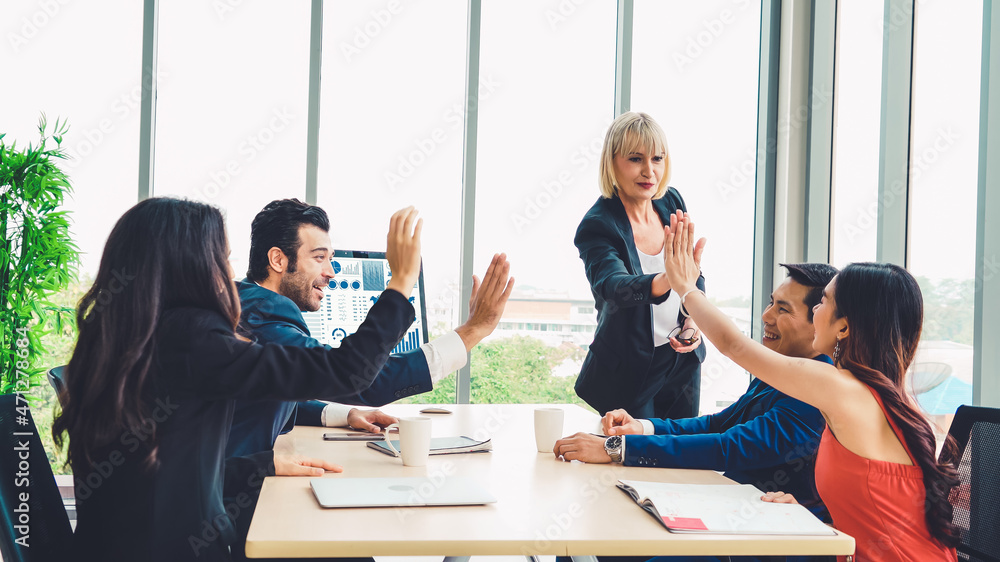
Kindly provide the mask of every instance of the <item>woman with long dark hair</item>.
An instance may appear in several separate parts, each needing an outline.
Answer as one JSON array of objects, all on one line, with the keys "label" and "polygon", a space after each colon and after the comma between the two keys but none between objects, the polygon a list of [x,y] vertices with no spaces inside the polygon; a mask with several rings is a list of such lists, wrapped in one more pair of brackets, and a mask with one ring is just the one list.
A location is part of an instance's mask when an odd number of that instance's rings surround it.
[{"label": "woman with long dark hair", "polygon": [[[815,350],[833,357],[834,365],[782,356],[749,339],[696,288],[703,243],[694,244],[694,225],[684,213],[677,213],[665,230],[666,250],[665,267],[671,286],[682,294],[682,311],[696,319],[703,333],[727,356],[771,386],[820,410],[827,422],[816,460],[816,484],[837,528],[856,538],[857,560],[904,561],[956,560],[957,528],[951,523],[952,509],[947,497],[958,481],[954,465],[955,444],[949,441],[944,447],[950,462],[938,463],[933,432],[906,391],[902,380],[916,352],[923,320],[922,297],[915,279],[903,268],[890,264],[858,263],[848,265],[825,289],[821,303],[814,308]],[[789,502],[795,499],[781,494],[768,494],[767,500]]]},{"label": "woman with long dark hair", "polygon": [[[387,252],[394,276],[360,328],[337,349],[258,345],[234,335],[241,308],[229,265],[224,220],[218,208],[197,202],[157,197],[140,202],[122,216],[108,238],[95,283],[82,299],[78,311],[79,338],[66,371],[62,411],[53,424],[53,436],[60,445],[65,432],[69,436],[68,459],[73,468],[78,514],[74,552],[83,560],[229,560],[229,546],[235,538],[232,519],[252,502],[238,494],[258,487],[264,476],[336,469],[332,464],[308,459],[272,459],[272,450],[249,457],[223,458],[235,398],[296,400],[320,397],[333,399],[350,397],[367,388],[412,321],[414,311],[407,299],[419,273],[420,224],[412,207],[396,213],[391,220]],[[235,499],[224,503],[223,494]]]}]

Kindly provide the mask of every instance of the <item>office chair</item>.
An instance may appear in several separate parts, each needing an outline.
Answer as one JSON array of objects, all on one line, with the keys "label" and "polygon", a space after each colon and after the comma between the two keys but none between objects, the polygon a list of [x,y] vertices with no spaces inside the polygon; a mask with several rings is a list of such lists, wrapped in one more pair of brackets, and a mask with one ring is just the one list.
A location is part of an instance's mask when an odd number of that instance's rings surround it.
[{"label": "office chair", "polygon": [[59,366],[48,370],[47,373],[47,378],[50,384],[53,388],[57,397],[61,395],[65,385],[63,379],[63,373],[66,366]]},{"label": "office chair", "polygon": [[960,406],[957,411],[949,432],[958,444],[960,453],[958,470],[961,481],[959,487],[953,490],[950,497],[953,508],[953,523],[962,530],[962,542],[957,548],[959,560],[973,562],[1000,562],[1000,558],[996,553],[1000,552],[1000,463],[1000,409],[966,406]]},{"label": "office chair", "polygon": [[[0,480],[0,554],[4,562],[50,561],[59,562],[71,559],[72,530],[45,451],[25,399],[17,395],[0,395],[0,474],[5,475]],[[16,541],[28,541],[27,549]],[[25,493],[28,499],[22,502]]]}]

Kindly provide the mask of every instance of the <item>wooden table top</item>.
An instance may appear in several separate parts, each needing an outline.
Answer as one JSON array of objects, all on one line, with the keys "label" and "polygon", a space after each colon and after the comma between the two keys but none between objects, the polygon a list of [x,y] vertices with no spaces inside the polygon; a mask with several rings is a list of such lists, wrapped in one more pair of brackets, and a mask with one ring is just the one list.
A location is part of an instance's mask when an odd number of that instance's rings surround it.
[{"label": "wooden table top", "polygon": [[[498,499],[498,503],[478,506],[324,509],[317,504],[307,477],[270,477],[265,480],[249,532],[246,550],[249,557],[452,556],[487,555],[819,555],[852,554],[855,540],[842,533],[829,537],[672,534],[615,486],[619,479],[705,484],[733,483],[717,472],[565,462],[535,450],[532,410],[540,405],[447,405],[453,415],[431,415],[433,437],[464,435],[479,439],[492,438],[494,450],[490,453],[430,456],[426,467],[404,467],[399,459],[371,450],[362,442],[329,442],[322,439],[324,433],[344,430],[299,426],[276,442],[275,450],[326,459],[345,467],[343,474],[328,473],[323,478],[394,477],[424,476],[436,479],[458,474],[478,480]],[[599,417],[575,405],[555,405],[565,410],[564,435],[579,431],[600,432]],[[390,405],[381,409],[394,416],[419,415],[420,405]]]}]

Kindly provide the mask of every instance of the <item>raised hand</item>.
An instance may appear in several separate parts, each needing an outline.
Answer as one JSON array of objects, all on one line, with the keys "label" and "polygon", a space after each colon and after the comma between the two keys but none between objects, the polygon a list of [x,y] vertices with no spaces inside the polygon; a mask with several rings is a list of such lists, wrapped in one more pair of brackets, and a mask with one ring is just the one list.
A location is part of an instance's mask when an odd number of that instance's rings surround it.
[{"label": "raised hand", "polygon": [[423,223],[422,219],[417,219],[418,212],[412,205],[394,213],[391,218],[387,240],[386,256],[392,275],[387,287],[396,290],[408,298],[419,277],[421,260],[420,255],[420,235]]},{"label": "raised hand", "polygon": [[473,286],[469,304],[469,318],[463,325],[456,328],[456,332],[462,338],[468,352],[496,328],[512,291],[514,284],[514,278],[508,278],[510,266],[505,254],[495,254],[489,265],[481,284],[479,278],[473,275]]},{"label": "raised hand", "polygon": [[643,434],[643,429],[642,424],[634,418],[624,409],[617,409],[606,413],[602,420],[602,429],[605,435],[614,435]]},{"label": "raised hand", "polygon": [[686,213],[679,211],[670,217],[670,225],[665,227],[664,259],[665,271],[671,288],[683,295],[696,288],[696,283],[700,273],[700,261],[707,241],[703,238],[694,243],[694,223]]}]

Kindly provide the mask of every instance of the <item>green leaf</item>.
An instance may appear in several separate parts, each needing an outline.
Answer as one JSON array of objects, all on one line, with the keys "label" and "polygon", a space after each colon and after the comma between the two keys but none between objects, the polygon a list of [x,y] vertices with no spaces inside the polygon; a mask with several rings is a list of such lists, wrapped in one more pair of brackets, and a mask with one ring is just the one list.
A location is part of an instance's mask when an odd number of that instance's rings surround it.
[{"label": "green leaf", "polygon": [[[39,118],[39,138],[37,144],[29,143],[25,149],[15,143],[0,143],[0,250],[0,359],[0,393],[13,391],[17,376],[16,359],[19,347],[26,343],[13,329],[27,325],[27,343],[31,351],[29,368],[25,370],[32,386],[45,385],[44,363],[65,364],[75,336],[75,313],[69,305],[79,300],[80,289],[75,287],[76,295],[69,303],[59,295],[74,282],[79,262],[79,250],[70,231],[72,221],[68,212],[59,209],[72,189],[69,177],[60,169],[59,162],[66,157],[60,146],[68,127],[66,120],[57,118],[52,129],[52,137],[57,147],[46,148],[48,121],[44,113]],[[58,358],[51,357],[53,341],[61,354]],[[6,136],[0,133],[0,141]]]}]

